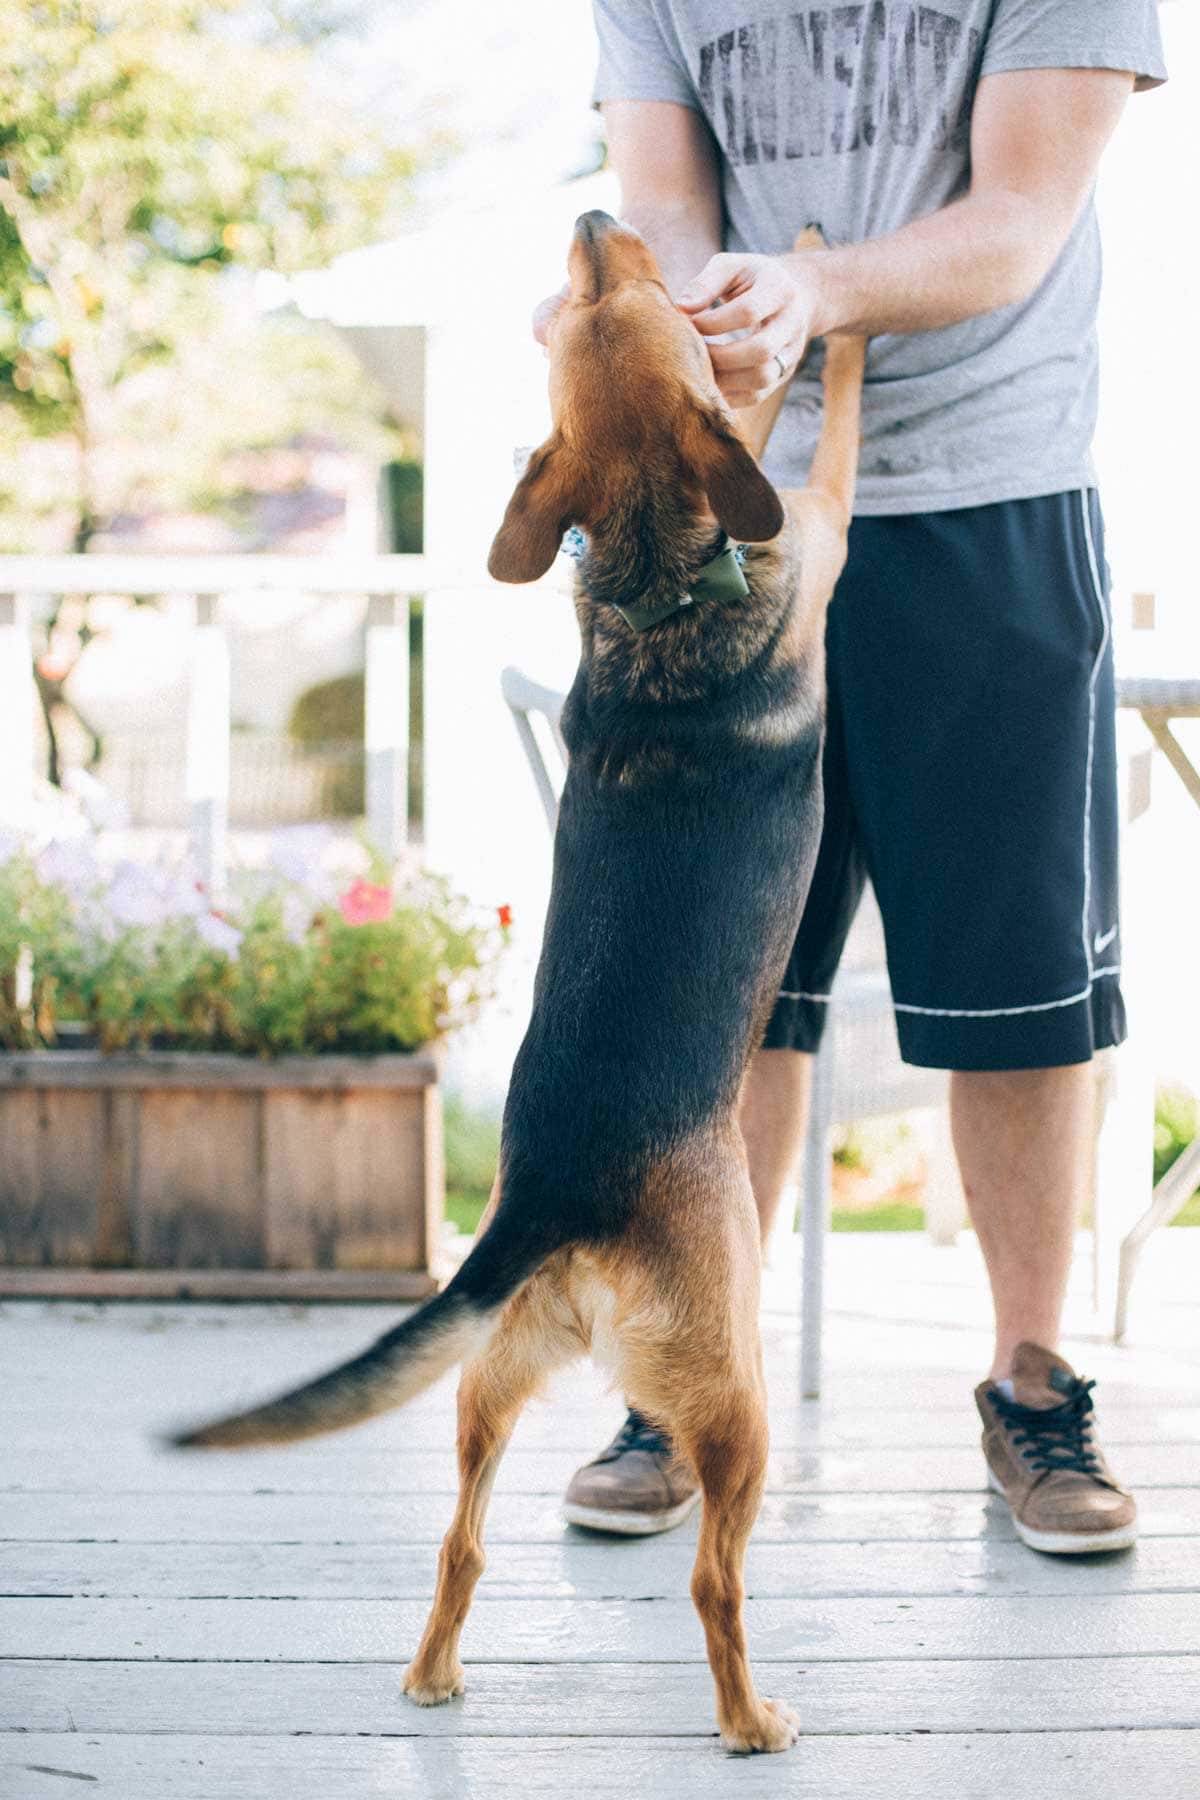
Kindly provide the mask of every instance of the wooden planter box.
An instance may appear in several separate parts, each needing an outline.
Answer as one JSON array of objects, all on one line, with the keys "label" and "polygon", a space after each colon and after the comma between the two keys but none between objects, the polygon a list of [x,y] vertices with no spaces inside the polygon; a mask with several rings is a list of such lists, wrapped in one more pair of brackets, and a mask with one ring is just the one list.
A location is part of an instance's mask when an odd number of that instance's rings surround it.
[{"label": "wooden planter box", "polygon": [[416,1298],[434,1291],[444,1203],[439,1065],[435,1054],[297,1057],[265,1062],[224,1055],[160,1052],[107,1056],[91,1050],[0,1053],[0,1295],[250,1298]]}]

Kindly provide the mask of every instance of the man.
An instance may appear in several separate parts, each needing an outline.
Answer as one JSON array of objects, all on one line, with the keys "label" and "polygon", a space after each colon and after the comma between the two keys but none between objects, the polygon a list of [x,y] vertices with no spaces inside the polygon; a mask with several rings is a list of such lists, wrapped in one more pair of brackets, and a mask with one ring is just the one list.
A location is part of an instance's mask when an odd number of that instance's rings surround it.
[{"label": "man", "polygon": [[[868,873],[882,909],[901,1052],[912,1064],[950,1069],[954,1145],[993,1291],[997,1342],[990,1374],[976,1391],[991,1485],[1007,1497],[1021,1538],[1044,1551],[1116,1550],[1134,1541],[1136,1509],[1101,1457],[1087,1388],[1054,1350],[1092,1140],[1092,1054],[1121,1040],[1112,664],[1101,524],[1089,451],[1096,409],[1096,312],[1101,261],[1091,192],[1101,154],[1131,91],[1165,78],[1153,0],[953,0],[789,7],[753,0],[594,0],[601,55],[596,88],[628,220],[648,239],[677,301],[708,339],[717,382],[731,407],[749,406],[792,377],[810,339],[843,329],[870,334],[859,487],[848,562],[829,612],[825,828],[811,894],[769,1031],[746,1081],[741,1119],[764,1238],[800,1149],[811,1061],[840,953]],[[633,1413],[610,1447],[572,1479],[564,1510],[573,1521],[630,1533],[668,1529],[692,1510],[697,1488],[660,1433]],[[802,485],[819,421],[819,377],[807,365],[792,382],[765,464],[778,485]],[[830,249],[788,253],[806,223],[820,225]],[[558,296],[534,320],[543,338]]]}]

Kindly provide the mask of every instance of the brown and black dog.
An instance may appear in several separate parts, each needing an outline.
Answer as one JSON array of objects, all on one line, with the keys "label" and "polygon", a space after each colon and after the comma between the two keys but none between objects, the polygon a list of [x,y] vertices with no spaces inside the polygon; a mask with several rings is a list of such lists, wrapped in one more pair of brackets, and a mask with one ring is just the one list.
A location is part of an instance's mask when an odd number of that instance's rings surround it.
[{"label": "brown and black dog", "polygon": [[[569,524],[587,533],[576,594],[583,658],[562,719],[571,757],[555,846],[553,888],[530,1025],[512,1073],[497,1182],[479,1241],[445,1290],[353,1361],[259,1409],[184,1434],[176,1442],[208,1448],[278,1443],[341,1427],[402,1404],[459,1361],[459,1503],[440,1556],[436,1600],[404,1689],[418,1704],[438,1704],[464,1688],[457,1641],[481,1570],[484,1513],[500,1456],[523,1406],[551,1369],[592,1350],[640,1411],[665,1426],[703,1485],[703,1512],[691,1591],[706,1633],[723,1742],[735,1750],[781,1750],[796,1740],[796,1715],[754,1690],[742,1617],[744,1553],[764,1485],[767,1427],[758,1321],[760,1238],[738,1119],[739,1088],[775,997],[811,876],[820,825],[824,609],[844,560],[857,457],[863,342],[830,339],[824,368],[825,418],[808,488],[779,497],[756,465],[783,391],[752,415],[744,439],[718,396],[703,339],[671,302],[644,241],[600,212],[579,219],[569,257],[570,292],[550,336],[553,432],[518,483],[488,561],[500,581],[530,582],[548,571]],[[643,630],[625,618],[675,606],[730,537],[746,544],[745,589],[684,605]]]}]

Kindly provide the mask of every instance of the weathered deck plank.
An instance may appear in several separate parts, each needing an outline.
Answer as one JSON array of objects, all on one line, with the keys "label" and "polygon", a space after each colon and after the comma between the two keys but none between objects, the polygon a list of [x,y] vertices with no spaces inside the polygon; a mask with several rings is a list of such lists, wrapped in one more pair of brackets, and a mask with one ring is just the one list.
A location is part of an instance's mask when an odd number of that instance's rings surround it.
[{"label": "weathered deck plank", "polygon": [[[433,1592],[437,1555],[433,1545],[144,1544],[32,1544],[6,1544],[0,1557],[0,1595],[9,1597],[326,1599],[334,1601],[430,1599]],[[1127,1555],[1072,1560],[1033,1556],[1017,1541],[1001,1542],[830,1544],[812,1545],[752,1543],[746,1564],[746,1590],[751,1598],[926,1597],[971,1595],[1064,1597],[1200,1590],[1200,1538],[1149,1540]],[[478,1589],[480,1597],[603,1599],[618,1595],[639,1601],[670,1599],[686,1594],[695,1550],[693,1536],[608,1542],[560,1532],[558,1542],[495,1545]]]},{"label": "weathered deck plank", "polygon": [[[449,1443],[444,1450],[360,1449],[350,1441],[331,1450],[240,1452],[235,1456],[158,1454],[134,1441],[119,1443],[98,1435],[92,1442],[76,1442],[72,1456],[47,1446],[25,1450],[18,1442],[4,1458],[0,1492],[109,1492],[248,1493],[268,1487],[279,1493],[325,1495],[418,1493],[452,1495],[457,1487],[455,1455]],[[979,1450],[969,1441],[958,1449],[879,1449],[774,1451],[768,1462],[767,1490],[777,1493],[973,1493],[981,1487],[982,1465]],[[599,1447],[594,1443],[554,1450],[514,1447],[505,1454],[496,1483],[497,1492],[560,1495],[581,1458]],[[1179,1485],[1200,1486],[1200,1445],[1161,1443],[1129,1446],[1120,1457],[1121,1477],[1140,1489]]]},{"label": "weathered deck plank", "polygon": [[[774,1407],[770,1421],[773,1450],[869,1451],[962,1449],[978,1431],[976,1415],[965,1384],[960,1387],[957,1406],[931,1410],[911,1403],[868,1409],[809,1404],[803,1408]],[[107,1402],[100,1389],[80,1402],[52,1405],[42,1400],[16,1405],[11,1395],[0,1397],[0,1433],[30,1450],[59,1451],[67,1431],[77,1437],[94,1430],[100,1415],[109,1446],[143,1447],[177,1416],[216,1410],[211,1393],[201,1392],[183,1408],[177,1398],[134,1408],[120,1395]],[[311,1440],[288,1452],[291,1461],[372,1451],[401,1457],[415,1450],[444,1451],[454,1443],[454,1392],[445,1387],[432,1402],[425,1397],[399,1415],[385,1417],[333,1444]],[[555,1449],[579,1456],[592,1452],[611,1435],[621,1415],[616,1400],[554,1389],[551,1396],[530,1404],[518,1425],[510,1452]],[[1162,1444],[1200,1446],[1200,1407],[1166,1403],[1115,1401],[1107,1391],[1102,1397],[1105,1444],[1113,1450]]]},{"label": "weathered deck plank", "polygon": [[[1196,1649],[1197,1603],[1194,1593],[1056,1597],[750,1599],[746,1608],[747,1631],[756,1661],[896,1659],[1050,1658],[1077,1655],[1083,1645],[1092,1656],[1188,1654]],[[247,1661],[390,1661],[416,1647],[429,1609],[426,1601],[70,1599],[0,1599],[0,1655]],[[643,1603],[631,1595],[609,1600],[538,1596],[516,1599],[478,1598],[463,1633],[463,1660],[486,1656],[493,1660],[573,1661],[583,1652],[593,1661],[700,1661],[705,1657],[700,1625],[686,1596]]]},{"label": "weathered deck plank", "polygon": [[260,1800],[283,1795],[289,1800],[360,1800],[415,1796],[427,1800],[561,1800],[565,1793],[586,1794],[589,1800],[627,1800],[632,1793],[660,1800],[723,1800],[736,1789],[738,1800],[857,1800],[886,1793],[888,1800],[997,1800],[997,1795],[1085,1796],[1093,1800],[1188,1800],[1195,1782],[1195,1738],[1187,1731],[805,1738],[789,1756],[732,1760],[711,1741],[673,1740],[498,1737],[489,1739],[211,1738],[31,1734],[0,1745],[0,1783],[7,1800],[41,1800],[77,1791],[71,1779],[112,1800],[152,1795],[157,1800]]},{"label": "weathered deck plank", "polygon": [[[0,1665],[0,1730],[209,1735],[378,1735],[428,1737],[558,1736],[576,1730],[583,1737],[709,1737],[713,1728],[712,1684],[703,1664],[588,1663],[556,1664],[481,1662],[468,1665],[466,1697],[442,1708],[417,1709],[400,1694],[401,1664],[217,1664],[41,1661]],[[799,1711],[807,1734],[1064,1731],[1200,1727],[1200,1658],[1140,1657],[1106,1659],[1100,1680],[1095,1659],[1079,1659],[942,1663],[885,1662],[772,1665],[768,1684]]]},{"label": "weathered deck plank", "polygon": [[[8,1493],[0,1497],[0,1541],[279,1544],[333,1543],[439,1545],[452,1514],[453,1500],[446,1494],[341,1495],[333,1509],[325,1496],[268,1491],[233,1494]],[[1006,1508],[981,1490],[967,1493],[765,1495],[755,1527],[754,1545],[985,1540],[990,1543],[1016,1541]],[[559,1492],[538,1496],[495,1494],[488,1511],[487,1540],[492,1550],[511,1543],[563,1543]],[[1200,1489],[1192,1487],[1143,1488],[1138,1496],[1141,1540],[1159,1537],[1200,1537]],[[695,1539],[695,1522],[680,1529],[678,1541]]]}]

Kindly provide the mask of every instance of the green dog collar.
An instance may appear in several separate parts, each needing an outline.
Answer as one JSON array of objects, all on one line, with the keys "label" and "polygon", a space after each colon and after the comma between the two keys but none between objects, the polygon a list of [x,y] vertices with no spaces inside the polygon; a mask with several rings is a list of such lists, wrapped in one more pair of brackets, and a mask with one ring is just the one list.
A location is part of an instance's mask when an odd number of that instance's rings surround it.
[{"label": "green dog collar", "polygon": [[655,605],[619,606],[615,608],[633,629],[640,632],[661,622],[696,602],[703,600],[730,600],[743,597],[748,593],[748,586],[734,545],[728,542],[713,558],[701,567],[691,588],[674,600]]}]

